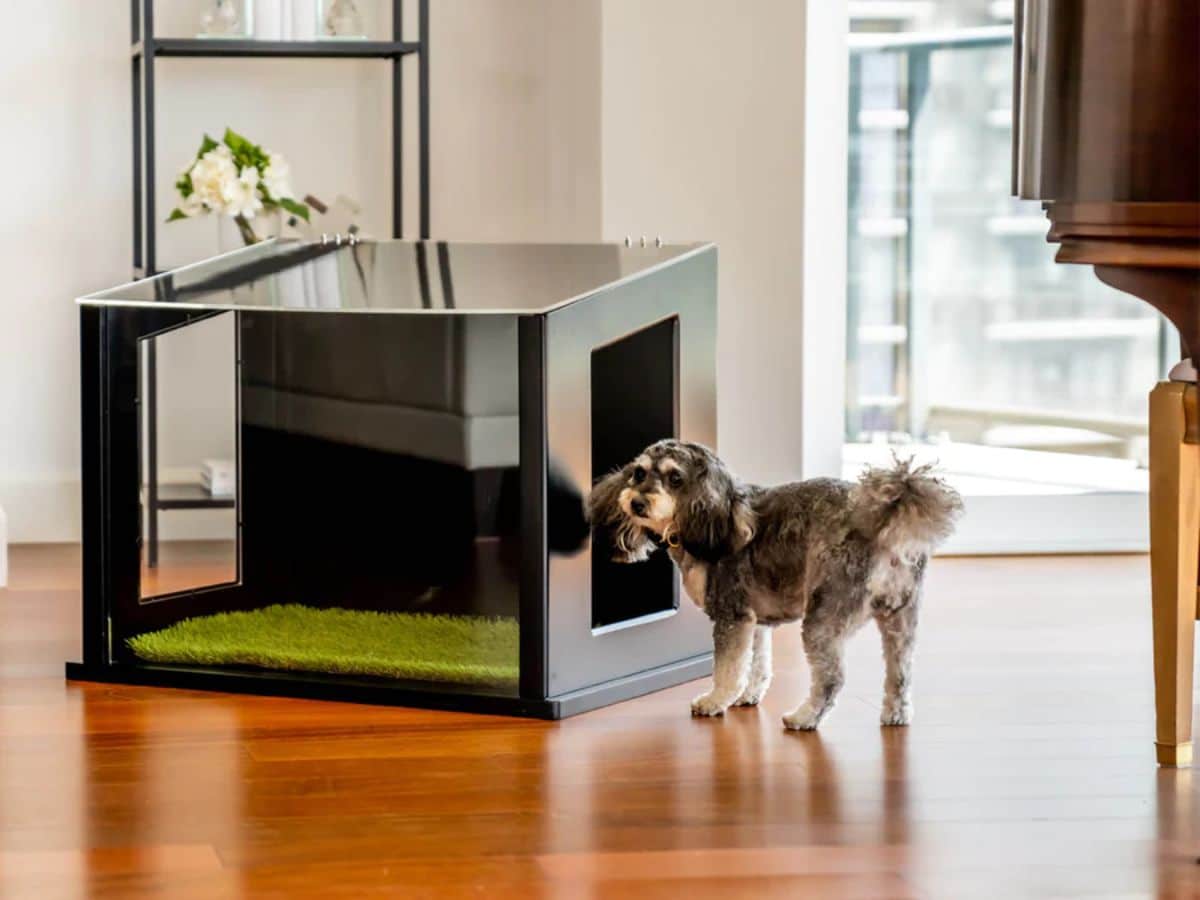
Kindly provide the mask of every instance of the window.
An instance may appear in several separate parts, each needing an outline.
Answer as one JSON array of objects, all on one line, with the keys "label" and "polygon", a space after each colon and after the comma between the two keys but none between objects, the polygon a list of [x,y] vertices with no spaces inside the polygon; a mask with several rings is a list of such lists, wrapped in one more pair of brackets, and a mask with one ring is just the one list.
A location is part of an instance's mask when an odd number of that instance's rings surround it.
[{"label": "window", "polygon": [[1173,337],[1150,307],[1097,281],[1089,267],[1056,264],[1041,205],[1010,197],[1012,94],[1012,3],[983,0],[882,0],[850,4],[846,469],[887,458],[894,444],[909,445],[917,455],[935,455],[964,494],[978,496],[1064,496],[1089,493],[1145,494],[1146,392],[1173,358]]}]

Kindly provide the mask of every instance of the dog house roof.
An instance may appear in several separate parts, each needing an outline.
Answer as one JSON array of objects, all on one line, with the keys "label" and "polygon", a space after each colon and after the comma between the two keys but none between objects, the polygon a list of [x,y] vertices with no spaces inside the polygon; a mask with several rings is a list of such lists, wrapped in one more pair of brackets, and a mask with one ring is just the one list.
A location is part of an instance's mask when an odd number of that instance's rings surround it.
[{"label": "dog house roof", "polygon": [[711,243],[650,246],[615,244],[506,244],[388,240],[347,243],[343,238],[340,243],[274,240],[77,299],[79,304],[118,307],[171,307],[210,310],[256,310],[286,312],[485,314],[521,315],[546,312],[711,248]]}]

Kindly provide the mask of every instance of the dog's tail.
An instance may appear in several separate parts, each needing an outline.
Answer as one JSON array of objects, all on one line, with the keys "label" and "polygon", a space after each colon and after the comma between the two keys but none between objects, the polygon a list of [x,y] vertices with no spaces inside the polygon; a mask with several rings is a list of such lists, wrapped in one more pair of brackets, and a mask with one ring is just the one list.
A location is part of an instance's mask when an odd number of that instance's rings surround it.
[{"label": "dog's tail", "polygon": [[890,572],[904,563],[904,568],[927,556],[951,534],[963,507],[959,494],[936,475],[932,464],[914,465],[912,459],[896,459],[891,468],[867,468],[851,491],[851,523],[855,530],[872,540],[876,549],[869,582],[873,591],[898,573]]}]

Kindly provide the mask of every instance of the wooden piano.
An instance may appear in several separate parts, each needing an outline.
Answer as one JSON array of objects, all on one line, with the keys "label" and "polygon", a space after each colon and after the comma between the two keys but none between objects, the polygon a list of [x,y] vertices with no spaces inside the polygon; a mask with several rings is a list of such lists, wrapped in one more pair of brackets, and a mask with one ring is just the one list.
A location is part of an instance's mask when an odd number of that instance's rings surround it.
[{"label": "wooden piano", "polygon": [[1158,761],[1165,766],[1188,766],[1191,761],[1195,620],[1200,617],[1200,418],[1196,372],[1200,365],[1200,3],[1195,0],[1020,0],[1015,24],[1013,189],[1020,197],[1042,200],[1050,223],[1048,240],[1059,243],[1057,262],[1092,265],[1098,278],[1155,306],[1178,328],[1182,341],[1182,362],[1150,394],[1151,565]]}]

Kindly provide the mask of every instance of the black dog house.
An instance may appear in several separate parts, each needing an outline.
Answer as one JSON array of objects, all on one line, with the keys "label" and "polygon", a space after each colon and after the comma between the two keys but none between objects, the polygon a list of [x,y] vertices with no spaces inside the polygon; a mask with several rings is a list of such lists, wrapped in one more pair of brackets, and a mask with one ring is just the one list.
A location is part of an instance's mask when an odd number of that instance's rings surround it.
[{"label": "black dog house", "polygon": [[631,247],[608,245],[497,245],[340,239],[322,244],[272,242],[84,298],[80,302],[83,454],[83,661],[66,666],[73,679],[378,702],[557,718],[706,675],[711,669],[711,633],[705,615],[685,601],[664,552],[635,567],[612,563],[584,519],[583,500],[595,479],[663,436],[715,443],[716,249],[710,245]]}]

